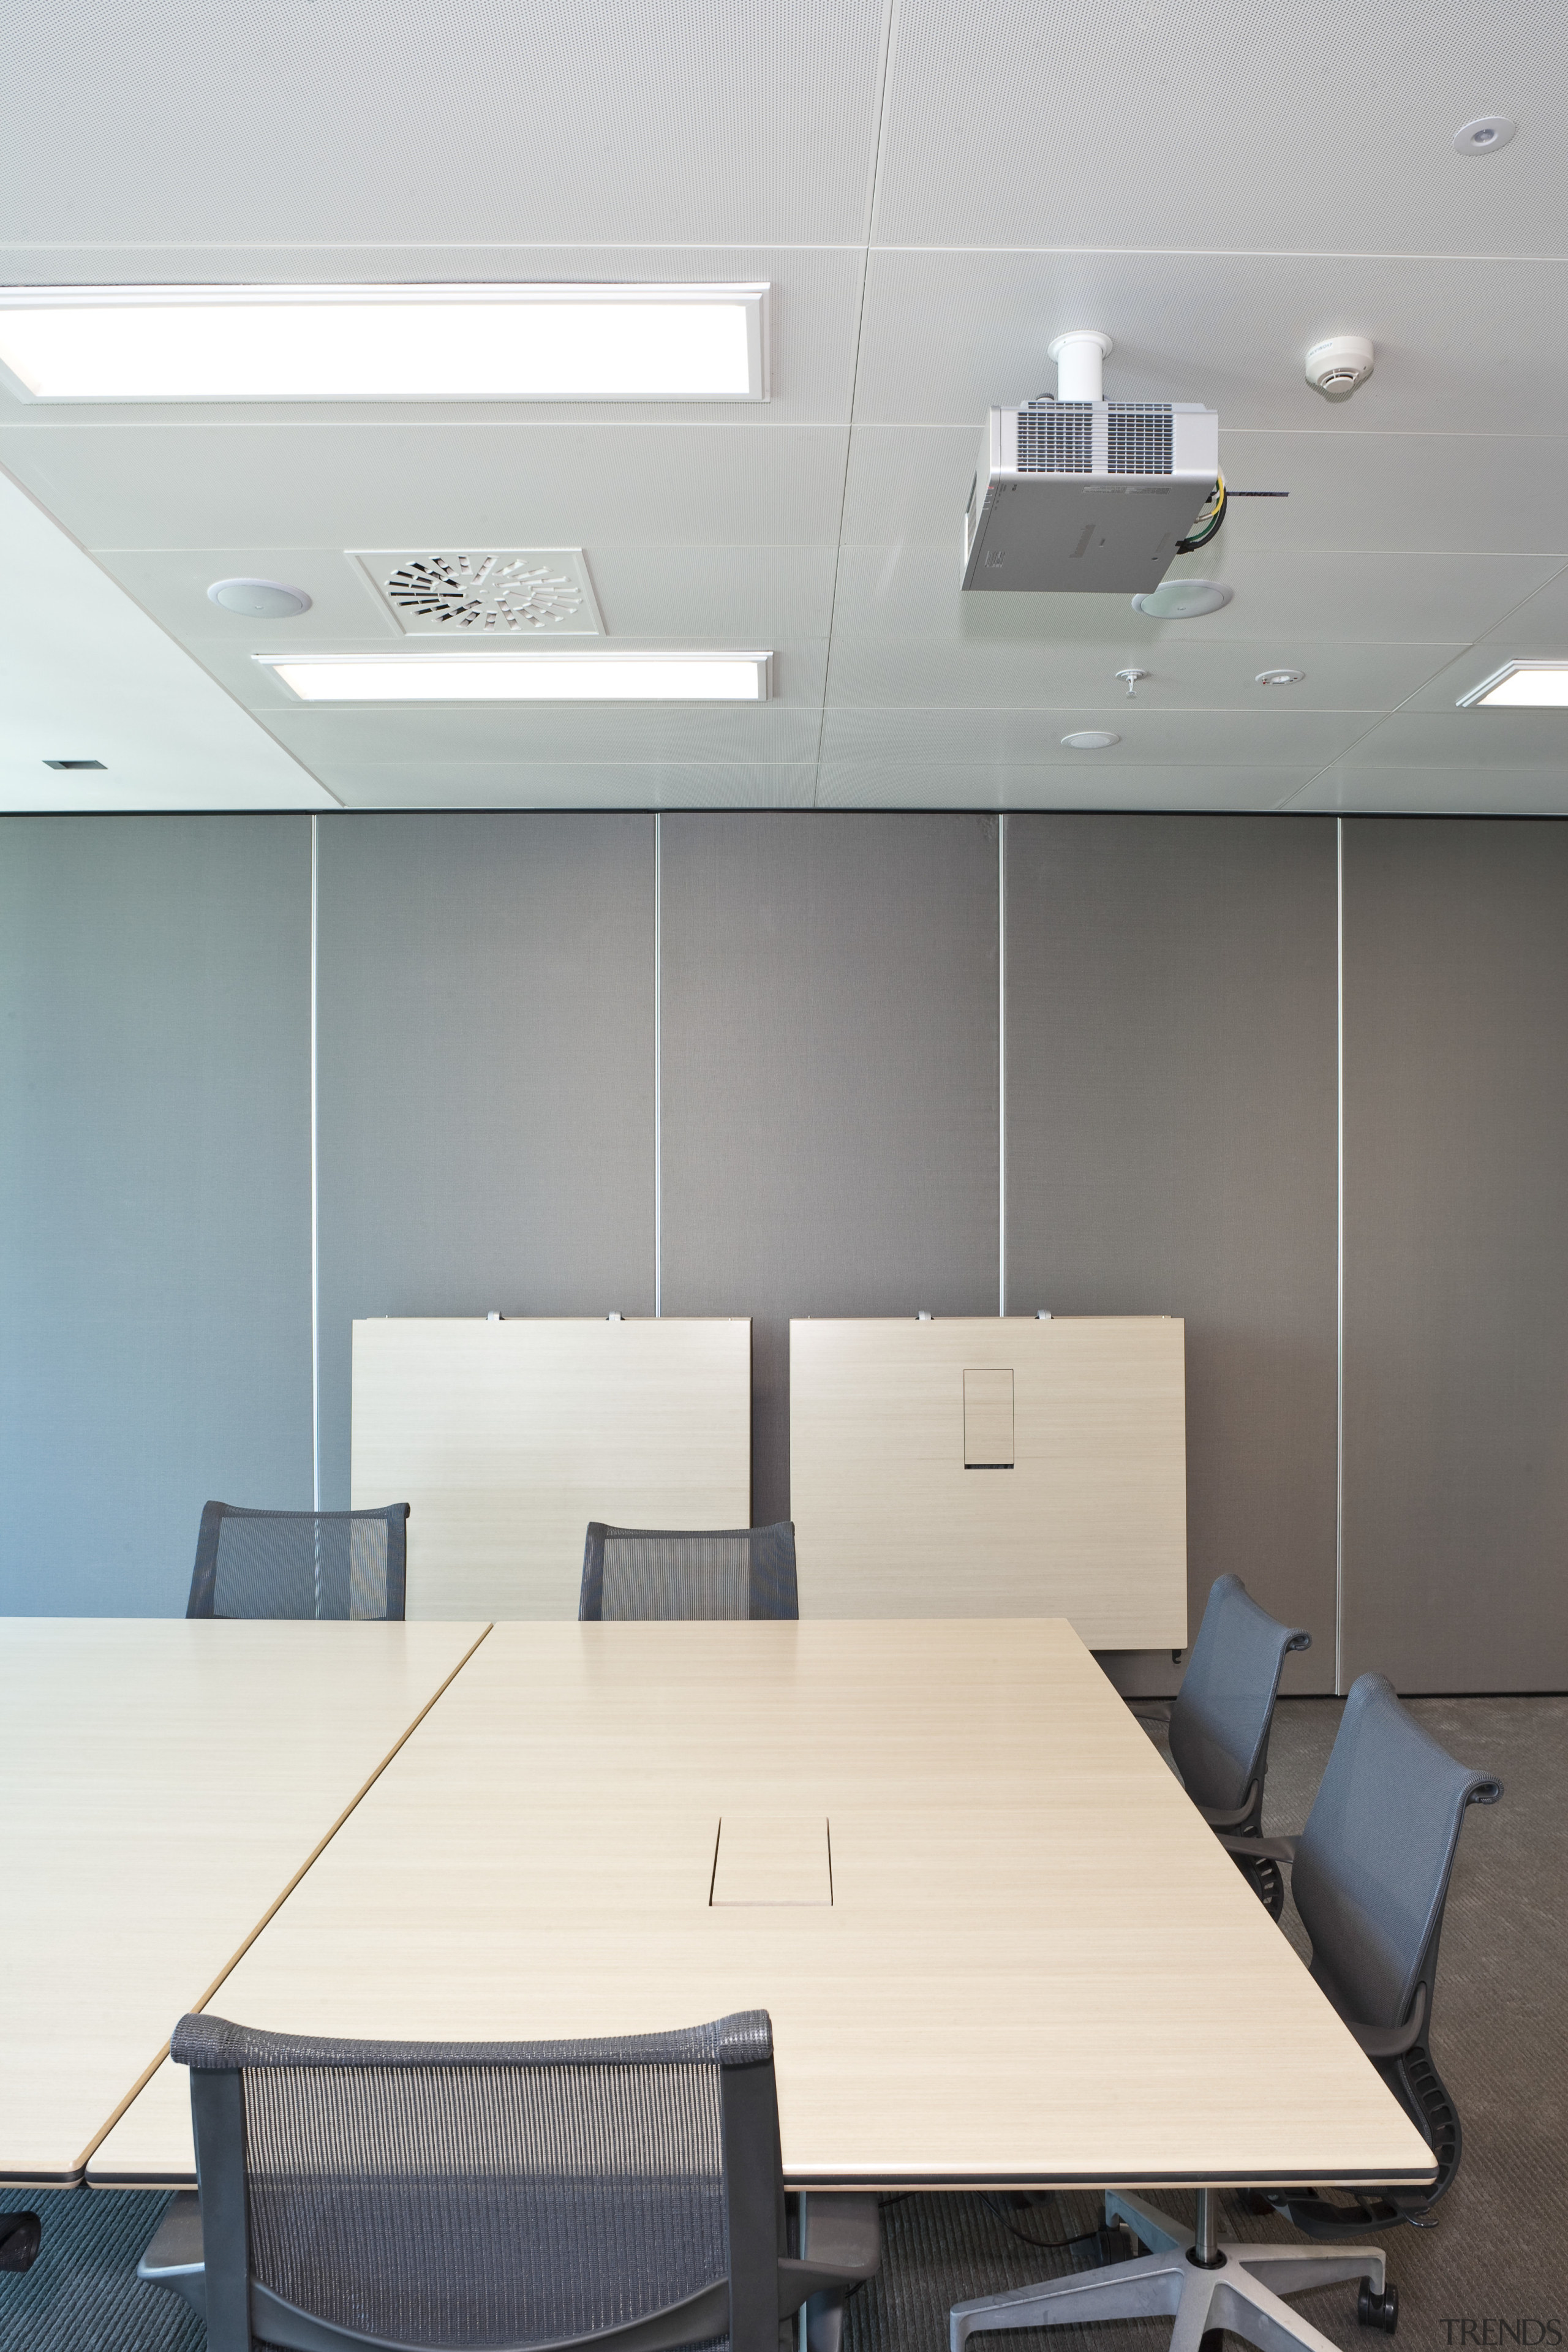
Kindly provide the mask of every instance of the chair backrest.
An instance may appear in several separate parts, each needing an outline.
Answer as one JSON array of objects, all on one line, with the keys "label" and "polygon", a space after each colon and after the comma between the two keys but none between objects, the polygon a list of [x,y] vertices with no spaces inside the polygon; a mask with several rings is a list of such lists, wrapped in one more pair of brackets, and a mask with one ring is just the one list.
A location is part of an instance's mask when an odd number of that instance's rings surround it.
[{"label": "chair backrest", "polygon": [[1293,1898],[1312,1946],[1312,1973],[1347,2020],[1379,2029],[1405,2024],[1417,1987],[1425,1984],[1430,2017],[1443,1910],[1464,1812],[1471,1802],[1494,1803],[1503,1791],[1500,1780],[1458,1764],[1402,1706],[1386,1677],[1368,1674],[1352,1684],[1327,1768],[1297,1850],[1291,1875]]},{"label": "chair backrest", "polygon": [[345,1512],[283,1512],[249,1510],[211,1500],[204,1507],[186,1616],[190,1618],[403,1620],[405,1614],[407,1504]]},{"label": "chair backrest", "polygon": [[1289,1652],[1308,1650],[1311,1637],[1304,1629],[1284,1626],[1251,1600],[1239,1578],[1226,1574],[1215,1581],[1170,1719],[1169,1747],[1189,1795],[1205,1809],[1231,1811],[1247,1803],[1250,1790],[1257,1790],[1246,1826],[1254,1828],[1260,1818],[1269,1735],[1284,1658]]},{"label": "chair backrest", "polygon": [[790,1522],[742,1529],[686,1531],[620,1528],[592,1521],[587,1528],[579,1611],[580,1620],[797,1619],[798,1615],[794,1524]]},{"label": "chair backrest", "polygon": [[253,2032],[206,2014],[184,2017],[172,2037],[172,2057],[189,2067],[202,2213],[209,2352],[251,2352],[252,2342],[306,2352],[366,2345],[507,2347],[586,2345],[614,2329],[616,2352],[669,2352],[729,2337],[733,2352],[777,2352],[785,2215],[769,2017],[752,2011],[682,2032],[578,2042],[465,2044],[328,2041]]}]

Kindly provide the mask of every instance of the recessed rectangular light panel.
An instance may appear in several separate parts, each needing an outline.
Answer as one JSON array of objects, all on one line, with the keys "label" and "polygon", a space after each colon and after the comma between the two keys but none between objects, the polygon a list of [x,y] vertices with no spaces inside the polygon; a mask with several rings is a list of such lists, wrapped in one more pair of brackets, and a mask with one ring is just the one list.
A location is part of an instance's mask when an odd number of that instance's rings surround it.
[{"label": "recessed rectangular light panel", "polygon": [[767,399],[767,285],[435,285],[398,286],[273,286],[0,289],[0,382],[26,402],[418,400],[757,401]]},{"label": "recessed rectangular light panel", "polygon": [[492,654],[488,652],[459,655],[253,656],[300,699],[310,702],[683,701],[762,703],[770,698],[771,654],[760,652]]},{"label": "recessed rectangular light panel", "polygon": [[1458,708],[1568,708],[1568,661],[1542,659],[1510,661],[1458,700]]}]

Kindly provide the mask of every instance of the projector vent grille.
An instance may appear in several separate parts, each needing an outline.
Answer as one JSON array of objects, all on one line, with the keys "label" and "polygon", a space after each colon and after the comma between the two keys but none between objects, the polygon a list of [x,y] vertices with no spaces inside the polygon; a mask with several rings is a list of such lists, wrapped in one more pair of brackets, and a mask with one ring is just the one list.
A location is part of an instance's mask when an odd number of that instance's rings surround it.
[{"label": "projector vent grille", "polygon": [[1059,473],[1088,473],[1093,470],[1093,403],[1054,403],[1032,404],[1017,413],[1017,470]]},{"label": "projector vent grille", "polygon": [[1152,403],[1110,403],[1107,407],[1108,429],[1108,470],[1112,474],[1129,475],[1170,474],[1173,469],[1173,424],[1170,404]]}]

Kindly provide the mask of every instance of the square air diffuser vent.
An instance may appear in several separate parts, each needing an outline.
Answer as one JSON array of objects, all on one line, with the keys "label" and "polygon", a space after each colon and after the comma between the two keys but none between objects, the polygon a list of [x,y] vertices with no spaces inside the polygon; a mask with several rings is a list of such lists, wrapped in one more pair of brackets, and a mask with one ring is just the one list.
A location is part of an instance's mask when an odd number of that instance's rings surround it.
[{"label": "square air diffuser vent", "polygon": [[575,548],[524,551],[354,551],[350,553],[382,609],[404,634],[518,643],[546,636],[604,635],[603,625],[583,552]]}]

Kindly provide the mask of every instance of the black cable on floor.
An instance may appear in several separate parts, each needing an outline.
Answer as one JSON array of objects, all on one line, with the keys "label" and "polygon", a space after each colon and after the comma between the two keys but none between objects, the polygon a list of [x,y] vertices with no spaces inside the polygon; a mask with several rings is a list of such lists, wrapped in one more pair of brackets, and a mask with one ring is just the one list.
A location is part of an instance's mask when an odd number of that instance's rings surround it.
[{"label": "black cable on floor", "polygon": [[1024,2232],[1009,2221],[990,2194],[981,2191],[982,2200],[1008,2231],[1022,2242],[1040,2251],[1067,2251],[1076,2246],[1098,2240],[1100,2231],[1098,2227],[1074,2236],[1056,2241],[1042,2241]]}]

